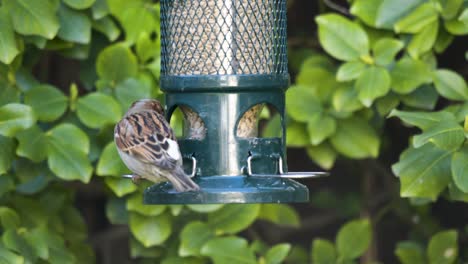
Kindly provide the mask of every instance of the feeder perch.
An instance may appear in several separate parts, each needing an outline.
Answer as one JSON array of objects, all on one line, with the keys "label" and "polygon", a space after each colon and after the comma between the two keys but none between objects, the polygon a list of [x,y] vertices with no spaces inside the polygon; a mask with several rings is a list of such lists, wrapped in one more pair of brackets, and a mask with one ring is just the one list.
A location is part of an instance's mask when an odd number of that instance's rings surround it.
[{"label": "feeder perch", "polygon": [[[178,140],[186,171],[200,187],[201,191],[176,193],[169,182],[151,186],[144,191],[144,204],[201,204],[224,203],[276,203],[307,202],[309,198],[308,188],[292,179],[321,176],[325,173],[287,172],[284,117],[285,107],[285,92],[289,84],[289,76],[287,67],[286,16],[286,0],[161,0],[161,29],[162,35],[161,88],[166,94],[167,116],[169,120],[177,106],[184,113],[184,138]],[[281,116],[282,138],[259,138],[257,128],[259,114],[266,103],[274,107]]]}]

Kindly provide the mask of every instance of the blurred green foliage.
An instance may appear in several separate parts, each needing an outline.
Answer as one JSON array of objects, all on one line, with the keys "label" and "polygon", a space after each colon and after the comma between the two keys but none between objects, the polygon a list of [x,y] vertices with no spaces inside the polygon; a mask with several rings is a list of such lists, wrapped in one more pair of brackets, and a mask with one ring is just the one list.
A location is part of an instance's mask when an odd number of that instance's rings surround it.
[{"label": "blurred green foliage", "polygon": [[[149,206],[141,204],[142,188],[119,176],[129,172],[120,160],[112,140],[113,126],[132,102],[138,98],[161,97],[158,82],[160,67],[159,4],[144,0],[42,0],[38,1],[0,0],[0,261],[7,263],[92,263],[95,255],[87,242],[87,228],[74,204],[75,192],[65,183],[71,181],[89,183],[92,179],[102,181],[108,189],[106,215],[111,223],[129,225],[132,236],[129,250],[134,258],[161,263],[281,263],[285,260],[291,263],[354,263],[372,244],[372,222],[368,219],[353,220],[341,227],[334,242],[316,238],[309,253],[301,247],[285,243],[269,245],[260,240],[248,241],[239,234],[259,219],[295,229],[302,225],[297,212],[289,205],[215,205],[191,206],[173,205]],[[351,18],[335,13],[316,16],[319,42],[324,51],[309,51],[299,60],[291,59],[300,72],[286,97],[288,117],[287,140],[289,146],[305,148],[311,159],[325,169],[331,169],[339,155],[349,159],[377,158],[383,147],[383,126],[388,117],[397,117],[406,124],[420,129],[392,169],[401,181],[401,196],[428,203],[443,195],[453,200],[468,202],[468,148],[466,144],[468,104],[468,88],[464,77],[458,72],[438,67],[436,54],[444,53],[452,41],[468,33],[468,0],[350,0]],[[458,248],[458,230],[431,230],[425,241],[401,241],[395,247],[395,254],[402,263],[462,263]],[[36,64],[50,52],[77,62],[80,68],[80,85],[70,82],[68,89],[60,89],[37,78],[44,70]],[[354,207],[352,198],[336,201],[323,193],[315,195],[336,207],[349,203],[344,210],[347,218]],[[449,102],[443,109],[434,110],[440,99]],[[276,130],[267,125],[265,132]]]}]

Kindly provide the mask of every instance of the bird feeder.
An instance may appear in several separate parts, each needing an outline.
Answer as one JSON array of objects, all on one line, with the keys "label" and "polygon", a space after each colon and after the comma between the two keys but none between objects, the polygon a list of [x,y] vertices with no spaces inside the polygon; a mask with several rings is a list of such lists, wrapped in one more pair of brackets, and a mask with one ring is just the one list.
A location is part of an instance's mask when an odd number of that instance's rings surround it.
[{"label": "bird feeder", "polygon": [[[178,140],[187,174],[191,174],[202,190],[179,193],[174,190],[169,182],[151,186],[144,191],[144,204],[186,204],[239,203],[278,203],[307,202],[309,198],[307,187],[291,179],[317,176],[323,173],[287,173],[285,138],[286,134],[284,119],[285,109],[285,92],[289,84],[287,64],[286,16],[286,0],[161,0],[161,32],[162,54],[160,87],[165,92],[167,116],[169,120],[177,107],[184,113],[184,138]],[[257,127],[259,113],[265,104],[274,107],[281,116],[282,138],[259,138]]]}]

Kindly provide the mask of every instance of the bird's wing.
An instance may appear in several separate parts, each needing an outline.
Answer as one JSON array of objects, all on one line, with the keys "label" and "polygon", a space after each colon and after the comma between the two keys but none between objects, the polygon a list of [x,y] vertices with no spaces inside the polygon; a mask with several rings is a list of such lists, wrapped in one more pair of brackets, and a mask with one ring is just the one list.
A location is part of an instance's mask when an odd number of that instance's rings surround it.
[{"label": "bird's wing", "polygon": [[170,126],[164,117],[153,111],[148,111],[125,116],[116,126],[114,132],[114,137],[116,144],[119,149],[127,154],[139,159],[142,162],[153,164],[163,169],[170,170],[175,168],[181,160],[181,154],[173,132]]}]

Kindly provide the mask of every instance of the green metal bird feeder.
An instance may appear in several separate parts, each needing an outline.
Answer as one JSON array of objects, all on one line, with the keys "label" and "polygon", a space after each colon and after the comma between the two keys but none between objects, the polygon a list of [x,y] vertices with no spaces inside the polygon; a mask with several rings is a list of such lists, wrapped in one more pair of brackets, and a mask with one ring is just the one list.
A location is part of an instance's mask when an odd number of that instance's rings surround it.
[{"label": "green metal bird feeder", "polygon": [[[307,202],[309,198],[307,187],[291,179],[320,176],[324,173],[287,173],[285,138],[286,134],[284,121],[285,105],[285,92],[289,84],[287,64],[286,19],[286,0],[161,0],[162,55],[161,68],[161,88],[166,94],[167,119],[169,119],[178,106],[185,116],[185,138],[178,140],[187,172],[192,171],[193,180],[200,186],[201,191],[177,193],[168,182],[151,186],[144,191],[144,204],[201,204],[224,203],[278,203]],[[261,107],[266,104],[273,106],[281,116],[282,138],[259,138],[257,134],[257,120]]]}]

